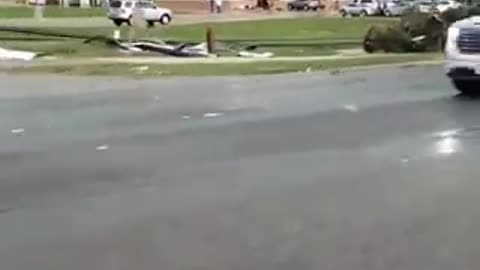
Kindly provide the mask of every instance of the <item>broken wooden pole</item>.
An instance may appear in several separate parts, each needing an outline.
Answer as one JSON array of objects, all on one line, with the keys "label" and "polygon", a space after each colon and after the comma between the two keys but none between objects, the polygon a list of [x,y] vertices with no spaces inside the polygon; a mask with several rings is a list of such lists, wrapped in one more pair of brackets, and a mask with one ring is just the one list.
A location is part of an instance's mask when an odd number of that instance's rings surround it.
[{"label": "broken wooden pole", "polygon": [[215,36],[213,30],[211,26],[208,26],[206,32],[206,36],[207,50],[209,54],[213,54],[215,50]]}]

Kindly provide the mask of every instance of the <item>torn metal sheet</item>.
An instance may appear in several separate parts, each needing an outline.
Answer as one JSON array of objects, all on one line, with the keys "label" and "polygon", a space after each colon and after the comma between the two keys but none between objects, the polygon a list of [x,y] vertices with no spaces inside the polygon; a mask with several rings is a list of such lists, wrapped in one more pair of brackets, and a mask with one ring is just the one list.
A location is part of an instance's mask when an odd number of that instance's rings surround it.
[{"label": "torn metal sheet", "polygon": [[176,46],[154,42],[138,41],[139,42],[127,43],[120,43],[119,45],[123,48],[128,50],[132,50],[133,48],[142,50],[143,51],[148,51],[157,52],[172,56],[181,57],[209,57],[210,55],[207,50],[205,45],[201,44],[195,45],[193,46],[185,44],[181,44]]},{"label": "torn metal sheet", "polygon": [[0,49],[0,60],[17,60],[30,61],[34,59],[38,56],[38,53],[31,52],[25,51],[12,50],[1,48]]}]

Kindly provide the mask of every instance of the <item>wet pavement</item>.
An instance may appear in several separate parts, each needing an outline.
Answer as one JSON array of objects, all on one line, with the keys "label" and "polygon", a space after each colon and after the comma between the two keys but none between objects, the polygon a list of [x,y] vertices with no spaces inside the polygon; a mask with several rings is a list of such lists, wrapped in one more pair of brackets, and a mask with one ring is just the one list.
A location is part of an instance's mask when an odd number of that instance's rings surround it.
[{"label": "wet pavement", "polygon": [[140,270],[201,269],[285,269],[359,270],[386,269],[478,269],[480,249],[479,168],[477,157],[480,144],[480,101],[456,95],[439,66],[405,68],[388,68],[327,74],[307,73],[251,77],[199,78],[148,80],[0,75],[0,171],[0,261],[3,269],[28,270],[136,269]]}]

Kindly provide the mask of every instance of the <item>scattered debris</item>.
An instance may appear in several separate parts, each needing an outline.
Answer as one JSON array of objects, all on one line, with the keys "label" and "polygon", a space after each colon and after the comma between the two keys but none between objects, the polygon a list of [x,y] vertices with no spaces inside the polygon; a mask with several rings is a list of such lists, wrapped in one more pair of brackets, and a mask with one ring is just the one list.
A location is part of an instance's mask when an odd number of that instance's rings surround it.
[{"label": "scattered debris", "polygon": [[36,58],[38,55],[37,53],[25,51],[12,50],[1,48],[0,49],[0,60],[17,60],[30,61]]},{"label": "scattered debris", "polygon": [[133,66],[132,71],[135,71],[141,73],[149,70],[149,66],[140,66],[136,67],[134,67]]},{"label": "scattered debris", "polygon": [[346,105],[342,107],[344,108],[344,109],[348,111],[355,112],[359,111],[358,110],[358,107],[354,105]]},{"label": "scattered debris", "polygon": [[338,70],[334,70],[330,71],[330,74],[333,75],[337,75],[341,73],[341,71],[337,69]]},{"label": "scattered debris", "polygon": [[223,113],[206,113],[202,116],[206,118],[211,118],[218,117],[223,115]]},{"label": "scattered debris", "polygon": [[305,71],[306,72],[308,73],[312,71],[311,67],[309,66],[308,66]]},{"label": "scattered debris", "polygon": [[271,52],[261,52],[263,53],[258,52],[244,51],[240,51],[238,54],[238,56],[252,58],[269,58],[274,56],[275,55]]},{"label": "scattered debris", "polygon": [[96,149],[96,150],[101,151],[108,150],[109,148],[109,146],[107,145],[101,145],[103,146],[98,146]]},{"label": "scattered debris", "polygon": [[13,134],[19,134],[24,133],[25,130],[22,128],[18,128],[20,129],[12,129],[11,132]]},{"label": "scattered debris", "polygon": [[184,115],[183,117],[182,115],[182,119],[189,119],[192,117],[188,115]]},{"label": "scattered debris", "polygon": [[201,43],[193,46],[185,44],[181,44],[176,46],[170,45],[165,43],[149,41],[137,41],[139,42],[127,43],[118,43],[117,45],[121,48],[130,51],[135,51],[135,50],[156,52],[161,53],[172,56],[181,57],[208,57],[209,55],[206,47],[206,43]]}]

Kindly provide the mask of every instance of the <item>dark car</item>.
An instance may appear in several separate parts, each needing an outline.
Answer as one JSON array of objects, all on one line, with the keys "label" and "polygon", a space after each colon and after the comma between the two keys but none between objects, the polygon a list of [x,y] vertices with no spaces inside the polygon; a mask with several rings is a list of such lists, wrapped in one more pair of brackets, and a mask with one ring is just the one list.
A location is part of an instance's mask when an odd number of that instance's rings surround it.
[{"label": "dark car", "polygon": [[307,11],[311,10],[315,11],[319,9],[323,8],[319,0],[293,0],[289,2],[288,1],[287,6],[288,10],[300,10]]}]

